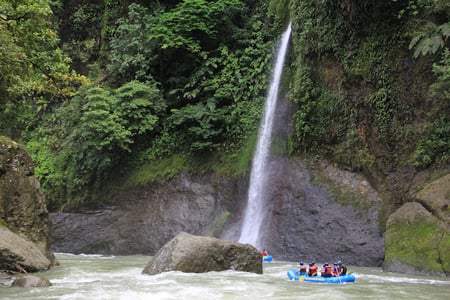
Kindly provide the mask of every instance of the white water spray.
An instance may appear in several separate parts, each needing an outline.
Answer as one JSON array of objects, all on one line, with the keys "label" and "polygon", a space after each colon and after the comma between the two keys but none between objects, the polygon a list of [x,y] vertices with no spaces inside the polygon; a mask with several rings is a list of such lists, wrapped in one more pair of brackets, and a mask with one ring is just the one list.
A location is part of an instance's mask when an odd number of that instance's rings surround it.
[{"label": "white water spray", "polygon": [[291,31],[291,22],[282,36],[270,85],[265,104],[265,111],[260,125],[257,145],[252,164],[248,194],[248,201],[240,237],[238,242],[251,244],[260,249],[259,241],[260,229],[265,216],[265,212],[264,205],[266,201],[265,196],[265,189],[267,182],[267,173],[266,171],[268,158],[270,151],[271,139],[275,109],[278,97],[278,92],[284,63]]}]

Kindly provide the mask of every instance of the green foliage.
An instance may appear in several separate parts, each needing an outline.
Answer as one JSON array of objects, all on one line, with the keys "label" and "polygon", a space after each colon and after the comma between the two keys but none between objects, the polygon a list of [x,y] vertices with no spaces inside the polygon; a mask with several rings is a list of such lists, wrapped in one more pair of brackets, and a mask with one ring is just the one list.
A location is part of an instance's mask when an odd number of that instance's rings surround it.
[{"label": "green foliage", "polygon": [[241,140],[245,138],[249,129],[254,128],[261,112],[263,96],[267,81],[266,70],[269,60],[269,55],[260,55],[264,52],[262,46],[256,47],[252,45],[241,53],[233,54],[227,47],[223,47],[220,52],[220,57],[209,58],[191,77],[191,81],[184,87],[184,97],[191,100],[189,102],[201,101],[194,105],[187,105],[180,109],[173,109],[168,121],[177,129],[188,128],[184,138],[186,143],[192,151],[217,149],[224,146],[226,141]]},{"label": "green foliage", "polygon": [[430,93],[434,100],[436,106],[441,108],[437,118],[429,125],[427,126],[425,136],[418,142],[415,152],[415,165],[420,168],[424,168],[433,165],[445,165],[449,163],[450,157],[450,121],[449,117],[450,101],[450,51],[445,48],[441,61],[433,66],[433,70],[437,77],[437,81],[430,86]]},{"label": "green foliage", "polygon": [[[432,55],[443,49],[450,35],[450,22],[448,22],[450,15],[450,3],[445,0],[409,0],[403,8],[399,10],[398,17],[399,19],[408,18],[411,29],[409,33],[412,37],[409,47],[410,50],[414,49],[413,56],[416,58],[422,55]],[[397,2],[397,0],[392,0],[393,2]]]},{"label": "green foliage", "polygon": [[[26,101],[19,107],[15,101],[5,107],[4,118],[0,118],[1,124],[19,124],[23,128],[33,128],[26,141],[37,166],[36,173],[53,208],[89,201],[114,172],[117,178],[120,174],[138,166],[159,165],[144,171],[143,180],[150,180],[158,175],[169,177],[177,172],[191,168],[203,169],[203,160],[216,160],[208,167],[219,172],[236,174],[248,170],[254,140],[249,138],[256,130],[262,111],[270,64],[270,37],[268,24],[263,22],[267,3],[236,0],[189,0],[161,3],[157,1],[137,2],[112,0],[100,2],[79,2],[75,6],[59,6],[61,42],[73,59],[73,67],[100,83],[91,83],[71,72],[68,61],[60,50],[39,48],[35,53],[37,61],[48,64],[49,72],[32,74],[44,78],[45,93],[35,89],[23,89],[17,84],[10,85],[20,97],[31,92],[37,101],[31,103]],[[11,59],[21,60],[22,45],[6,43],[4,62]],[[0,30],[0,36],[9,42],[14,40],[7,30]],[[58,43],[54,31],[49,41],[55,48]],[[9,64],[11,74],[18,73],[15,64]],[[33,109],[38,107],[46,114],[37,115]],[[85,83],[77,91],[72,88],[81,83]],[[13,112],[20,107],[20,117]],[[189,157],[198,163],[189,164]],[[34,6],[31,2],[22,0],[27,5]],[[0,22],[0,29],[8,27]],[[161,160],[167,164],[158,165]]]},{"label": "green foliage", "polygon": [[363,172],[369,174],[371,169],[375,163],[375,157],[371,152],[369,146],[360,132],[358,132],[355,130],[349,130],[341,143],[337,145],[334,149],[334,159],[340,166],[344,166],[354,172]]},{"label": "green foliage", "polygon": [[189,105],[185,106],[181,109],[172,109],[172,113],[168,121],[173,125],[181,129],[187,129],[187,131],[182,137],[186,140],[181,144],[186,144],[190,142],[190,150],[195,151],[208,149],[209,150],[213,150],[221,145],[215,140],[223,135],[222,119],[224,119],[225,109],[216,109],[215,103],[209,101],[205,105],[200,103],[195,105]]},{"label": "green foliage", "polygon": [[273,24],[274,28],[280,31],[284,28],[286,23],[290,21],[289,10],[289,1],[287,0],[271,0],[269,1],[268,10],[268,16],[272,17],[274,20]]},{"label": "green foliage", "polygon": [[[262,96],[266,86],[269,57],[263,23],[256,18],[243,17],[244,7],[241,1],[231,0],[205,1],[201,0],[185,0],[168,10],[151,13],[140,5],[130,4],[128,16],[119,21],[115,37],[112,41],[112,60],[108,68],[112,71],[117,71],[123,79],[135,78],[140,80],[154,78],[159,82],[168,106],[170,114],[161,135],[149,155],[153,157],[166,153],[168,149],[177,149],[183,151],[212,151],[245,138],[247,130],[254,127],[261,109]],[[243,29],[249,32],[244,34]]]},{"label": "green foliage", "polygon": [[342,97],[330,90],[319,86],[311,79],[311,69],[305,66],[297,69],[296,80],[302,83],[295,86],[292,96],[296,101],[298,108],[294,116],[295,120],[295,135],[296,143],[301,146],[300,151],[304,152],[309,151],[313,151],[317,153],[326,153],[330,149],[325,149],[326,145],[332,145],[340,141],[347,125],[346,120],[347,117],[342,113],[345,106],[342,101]]},{"label": "green foliage", "polygon": [[433,164],[446,166],[450,161],[450,120],[447,114],[436,120],[430,125],[424,138],[420,140],[415,151],[415,165],[419,168],[426,168]]},{"label": "green foliage", "polygon": [[191,168],[192,157],[189,157],[183,154],[174,154],[158,160],[148,160],[142,165],[138,168],[133,168],[132,171],[127,174],[127,179],[125,183],[124,182],[124,187],[138,186],[138,185],[153,181],[159,178],[170,178],[183,171]]},{"label": "green foliage", "polygon": [[[159,90],[153,85],[134,81],[125,84],[115,90],[99,87],[91,87],[68,103],[61,107],[53,118],[53,122],[59,121],[58,126],[53,126],[49,132],[44,131],[28,144],[38,163],[36,174],[43,184],[44,189],[52,195],[49,200],[57,203],[56,195],[62,196],[71,204],[86,200],[90,193],[100,190],[102,182],[108,178],[110,172],[123,161],[128,154],[132,152],[131,145],[147,136],[153,134],[159,122],[159,118],[164,111],[165,105],[160,96]],[[49,139],[49,135],[56,138]],[[38,149],[40,143],[42,148]]]},{"label": "green foliage", "polygon": [[133,136],[142,135],[154,131],[160,116],[165,112],[166,105],[161,96],[159,90],[153,82],[153,84],[149,83],[145,84],[137,81],[132,81],[125,84],[116,90],[115,94],[118,99],[118,109],[122,117],[124,126],[130,131]]},{"label": "green foliage", "polygon": [[[392,49],[401,49],[405,44],[405,34],[404,27],[407,23],[397,18],[397,12],[404,7],[406,3],[378,1],[312,1],[290,2],[294,28],[293,43],[297,58],[295,66],[297,72],[294,77],[292,96],[297,105],[295,120],[295,135],[292,139],[293,151],[321,153],[345,166],[355,170],[368,170],[375,166],[374,143],[379,143],[389,152],[399,146],[399,138],[408,127],[408,122],[414,117],[415,113],[412,108],[414,99],[406,99],[402,90],[404,82],[398,78],[405,60],[399,59],[401,53]],[[366,137],[365,129],[372,134]]]},{"label": "green foliage", "polygon": [[110,45],[111,49],[110,54],[110,61],[107,68],[111,73],[115,74],[115,80],[119,82],[124,82],[135,79],[144,81],[152,79],[150,67],[158,57],[154,53],[154,46],[147,38],[150,25],[150,20],[151,14],[149,10],[137,4],[131,4],[128,8],[128,16],[117,21],[117,26],[112,37]]},{"label": "green foliage", "polygon": [[386,87],[382,87],[371,95],[369,99],[369,103],[374,114],[375,118],[375,122],[374,126],[376,126],[378,131],[380,140],[385,141],[383,142],[389,141],[389,137],[391,136],[392,123],[395,119],[396,111],[395,105],[396,101],[395,100],[390,93],[390,89]]},{"label": "green foliage", "polygon": [[[34,106],[36,110],[45,110],[52,103],[57,103],[71,96],[76,92],[76,87],[86,79],[79,76],[70,70],[69,65],[70,61],[57,46],[58,40],[54,27],[52,12],[50,8],[51,1],[45,0],[33,1],[25,0],[18,1],[0,1],[1,12],[0,19],[0,38],[1,42],[0,55],[0,106],[0,130],[8,132],[16,131],[14,135],[20,137],[21,130],[27,130],[30,124],[36,122],[37,114],[27,113],[21,115],[22,110],[14,115],[8,111],[8,107],[16,105],[21,108]],[[8,123],[2,121],[8,119]]]},{"label": "green foliage", "polygon": [[424,26],[424,32],[416,33],[415,37],[411,41],[409,45],[409,50],[414,49],[414,57],[416,58],[421,55],[427,55],[436,53],[445,46],[445,42],[450,36],[450,22],[438,26],[433,23],[427,23],[428,26]]},{"label": "green foliage", "polygon": [[433,65],[433,71],[437,76],[437,81],[430,86],[430,93],[433,98],[438,101],[442,102],[444,107],[449,108],[450,104],[450,51],[447,47],[443,53],[441,62]]}]

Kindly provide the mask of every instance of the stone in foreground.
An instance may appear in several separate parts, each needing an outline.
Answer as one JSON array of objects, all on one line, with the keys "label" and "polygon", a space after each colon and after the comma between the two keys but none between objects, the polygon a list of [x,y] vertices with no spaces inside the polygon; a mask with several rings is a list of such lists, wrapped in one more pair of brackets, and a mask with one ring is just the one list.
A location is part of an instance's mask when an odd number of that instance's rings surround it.
[{"label": "stone in foreground", "polygon": [[50,281],[46,278],[38,276],[32,275],[23,275],[25,276],[21,276],[14,280],[12,284],[13,287],[22,287],[26,288],[35,287],[48,287],[52,285]]},{"label": "stone in foreground", "polygon": [[211,237],[196,236],[181,232],[175,237],[161,248],[143,270],[144,274],[152,275],[170,271],[179,271],[189,273],[200,273],[212,271],[220,271],[229,270],[242,271],[262,274],[262,262],[261,255],[257,249],[248,244],[227,241]]}]

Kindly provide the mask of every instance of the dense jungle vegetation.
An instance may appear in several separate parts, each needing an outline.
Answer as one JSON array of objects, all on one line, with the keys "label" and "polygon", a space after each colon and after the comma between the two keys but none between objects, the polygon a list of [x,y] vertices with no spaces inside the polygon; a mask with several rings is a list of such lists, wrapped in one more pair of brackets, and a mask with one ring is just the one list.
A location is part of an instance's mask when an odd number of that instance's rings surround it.
[{"label": "dense jungle vegetation", "polygon": [[124,176],[127,186],[172,175],[182,170],[201,172],[209,169],[231,175],[247,173],[269,78],[274,45],[289,19],[293,22],[292,48],[286,79],[290,99],[296,104],[294,132],[291,136],[289,154],[326,158],[345,168],[375,177],[388,170],[414,167],[418,170],[448,167],[450,144],[449,104],[450,98],[450,3],[445,0],[374,1],[358,0],[277,0],[151,0],[147,1],[117,0],[14,0],[0,0],[0,133],[24,144],[35,161],[35,171],[52,210],[97,200],[106,187]]}]

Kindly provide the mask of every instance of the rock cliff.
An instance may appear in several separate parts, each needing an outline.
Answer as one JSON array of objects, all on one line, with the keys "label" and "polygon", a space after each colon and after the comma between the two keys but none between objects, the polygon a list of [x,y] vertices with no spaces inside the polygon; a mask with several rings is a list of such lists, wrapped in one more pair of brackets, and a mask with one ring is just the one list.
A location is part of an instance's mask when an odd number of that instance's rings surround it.
[{"label": "rock cliff", "polygon": [[185,174],[181,174],[173,179],[150,183],[122,191],[107,203],[94,209],[90,208],[81,208],[76,212],[52,213],[53,226],[52,235],[52,247],[56,252],[118,254],[122,255],[133,254],[140,254],[153,255],[166,243],[181,231],[197,235],[211,235],[218,236],[232,211],[238,211],[239,196],[243,192],[236,181],[214,175],[192,176]]},{"label": "rock cliff", "polygon": [[[247,184],[243,178],[225,178],[212,174],[200,176],[181,174],[175,178],[151,183],[120,192],[107,204],[94,210],[85,208],[75,212],[53,213],[53,250],[59,252],[117,254],[142,254],[153,255],[167,242],[182,231],[197,235],[210,235],[233,241],[238,239],[246,200]],[[272,181],[268,190],[270,201],[266,204],[267,218],[264,239],[266,247],[278,259],[327,261],[340,259],[349,264],[374,266],[381,265],[384,255],[384,232],[379,222],[379,213],[382,203],[377,193],[364,178],[359,175],[339,170],[326,164],[308,168],[301,160],[289,160],[285,158],[273,157],[270,168]]]}]

